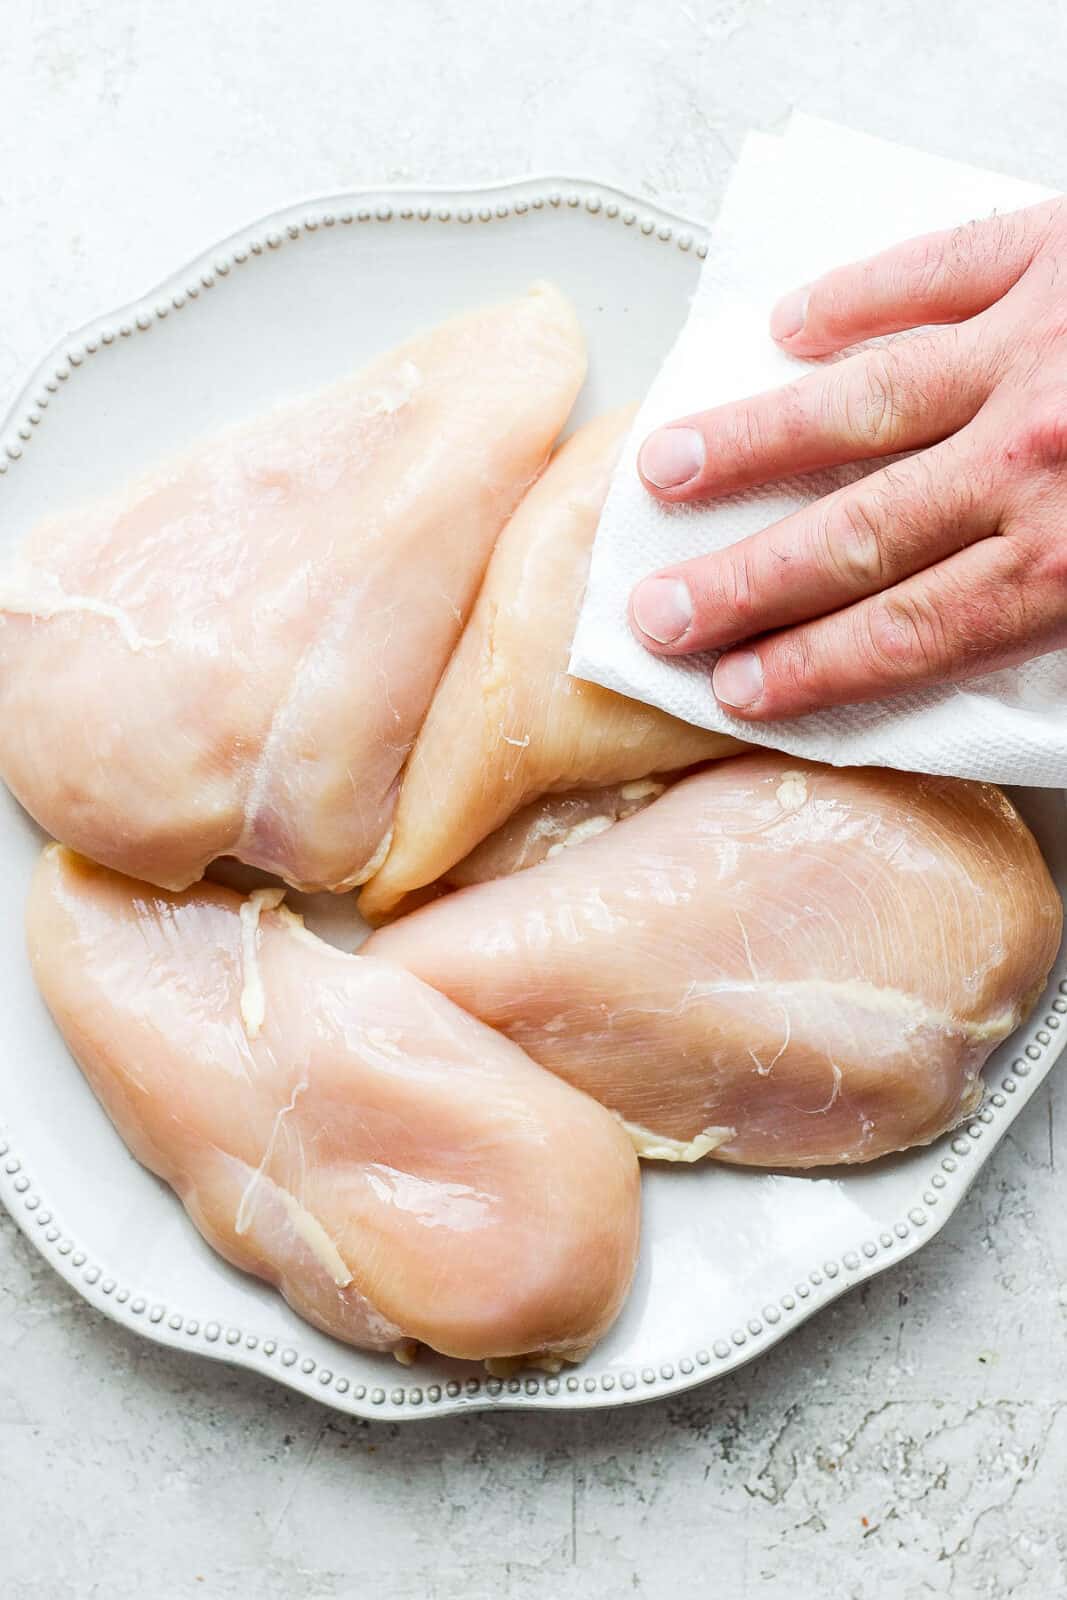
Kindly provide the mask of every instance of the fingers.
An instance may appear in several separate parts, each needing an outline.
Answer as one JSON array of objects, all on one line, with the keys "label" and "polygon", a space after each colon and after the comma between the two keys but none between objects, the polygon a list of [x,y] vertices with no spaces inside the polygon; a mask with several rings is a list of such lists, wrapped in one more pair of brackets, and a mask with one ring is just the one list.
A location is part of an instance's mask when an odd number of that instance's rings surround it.
[{"label": "fingers", "polygon": [[712,685],[718,700],[738,717],[759,721],[792,717],[829,706],[873,700],[994,670],[1061,646],[1067,638],[1067,604],[1054,585],[1028,582],[1028,560],[1018,543],[1001,535],[983,541],[882,594],[829,617],[759,640],[750,648],[722,656],[714,669]]},{"label": "fingers", "polygon": [[1055,201],[913,239],[874,257],[840,268],[785,297],[771,312],[771,335],[791,353],[801,356],[820,356],[873,337],[931,323],[956,323],[976,315],[998,301],[1026,271],[1057,210]]},{"label": "fingers", "polygon": [[997,530],[1000,510],[969,429],[949,441],[864,478],[724,550],[670,568],[637,586],[631,600],[631,624],[643,644],[659,655],[679,655],[729,646],[743,639],[825,615],[897,583]]},{"label": "fingers", "polygon": [[912,449],[945,437],[970,421],[989,395],[996,376],[999,347],[968,332],[948,330],[862,353],[787,386],[683,419],[650,435],[639,454],[638,467],[646,486],[658,499],[673,503],[722,495],[816,468]]}]

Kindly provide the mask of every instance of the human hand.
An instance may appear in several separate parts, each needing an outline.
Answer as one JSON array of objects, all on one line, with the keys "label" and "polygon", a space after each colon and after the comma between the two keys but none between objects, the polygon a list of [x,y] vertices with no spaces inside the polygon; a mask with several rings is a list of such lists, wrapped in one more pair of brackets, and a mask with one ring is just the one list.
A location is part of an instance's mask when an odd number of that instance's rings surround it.
[{"label": "human hand", "polygon": [[874,337],[931,324],[950,324],[856,354],[785,387],[682,419],[652,433],[642,448],[638,466],[647,489],[665,503],[721,496],[806,470],[906,451],[916,451],[718,553],[677,564],[638,584],[631,598],[631,623],[641,643],[664,657],[723,649],[711,677],[716,698],[740,718],[779,718],[987,672],[1067,645],[1067,200],[1059,200],[908,242],[868,260],[836,270],[781,301],[771,315],[771,334],[791,355],[819,357]]}]

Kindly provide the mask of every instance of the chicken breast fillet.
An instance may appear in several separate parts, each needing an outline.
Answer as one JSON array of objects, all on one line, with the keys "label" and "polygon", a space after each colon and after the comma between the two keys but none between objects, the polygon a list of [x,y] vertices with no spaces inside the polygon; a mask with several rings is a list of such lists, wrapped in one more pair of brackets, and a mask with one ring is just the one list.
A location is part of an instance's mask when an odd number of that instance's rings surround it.
[{"label": "chicken breast fillet", "polygon": [[1061,937],[1062,905],[1031,834],[1003,793],[994,786],[873,769],[839,770],[764,752],[728,760],[676,784],[643,810],[524,872],[458,891],[376,933],[365,949],[404,965],[522,1046],[533,1057],[623,1116],[642,1153],[682,1160],[709,1153],[731,1162],[788,1167],[863,1161],[932,1139],[974,1109],[981,1097],[980,1070],[989,1053],[1021,1022],[1046,981]]},{"label": "chicken breast fillet", "polygon": [[409,1339],[462,1358],[579,1357],[611,1326],[629,1286],[637,1250],[639,1186],[634,1152],[617,1120],[400,967],[334,950],[311,934],[270,889],[246,899],[213,884],[180,893],[153,890],[51,845],[38,867],[27,913],[30,955],[41,992],[87,1078],[134,1155],[175,1189],[202,1235],[230,1262],[274,1284],[298,1313],[331,1335],[359,1346],[403,1352]]},{"label": "chicken breast fillet", "polygon": [[563,444],[515,513],[498,542],[470,620],[437,689],[403,777],[390,852],[360,896],[360,911],[373,924],[398,913],[409,895],[436,881],[517,811],[542,794],[622,784],[746,748],[734,739],[694,726],[567,673],[570,646],[585,586],[594,536],[615,461],[633,412],[625,409],[596,419]]},{"label": "chicken breast fillet", "polygon": [[401,769],[477,591],[491,549],[508,516],[541,467],[585,377],[584,343],[572,307],[550,285],[515,300],[450,321],[389,352],[353,379],[211,439],[102,504],[38,527],[0,581],[0,771],[20,801],[51,834],[95,860],[162,886],[180,889],[198,880],[212,859],[228,854],[305,889],[342,889],[365,880],[385,855]]}]

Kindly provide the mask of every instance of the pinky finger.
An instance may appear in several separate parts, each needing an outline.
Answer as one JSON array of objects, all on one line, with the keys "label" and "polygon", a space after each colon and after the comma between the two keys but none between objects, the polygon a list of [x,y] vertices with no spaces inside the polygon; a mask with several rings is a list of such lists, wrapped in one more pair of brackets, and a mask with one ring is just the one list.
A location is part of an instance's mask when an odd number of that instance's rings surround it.
[{"label": "pinky finger", "polygon": [[1022,551],[1008,537],[998,536],[980,542],[884,592],[817,621],[766,636],[745,649],[727,652],[716,664],[711,685],[718,700],[738,718],[759,721],[789,718],[831,706],[875,700],[942,683],[970,678],[1044,653],[1067,643],[1067,606],[1051,585],[1029,586]]}]

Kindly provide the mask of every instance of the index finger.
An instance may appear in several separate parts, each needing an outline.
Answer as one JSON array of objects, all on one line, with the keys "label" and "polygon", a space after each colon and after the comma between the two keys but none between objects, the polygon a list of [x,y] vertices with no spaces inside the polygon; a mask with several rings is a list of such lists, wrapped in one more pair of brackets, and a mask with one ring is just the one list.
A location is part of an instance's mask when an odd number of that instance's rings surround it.
[{"label": "index finger", "polygon": [[760,721],[795,717],[828,707],[880,699],[915,689],[975,677],[1062,646],[1064,636],[1063,601],[1050,585],[1035,590],[1028,580],[1026,552],[1008,537],[993,537],[980,542],[887,592],[814,622],[768,636],[750,647],[723,655],[713,668],[712,687],[717,699],[739,718]]},{"label": "index finger", "polygon": [[932,443],[969,423],[986,399],[995,380],[1000,348],[995,341],[956,329],[911,338],[889,347],[869,350],[782,387],[683,418],[652,433],[641,448],[637,464],[646,486],[657,498],[672,503],[723,495],[817,468],[886,455]]}]

